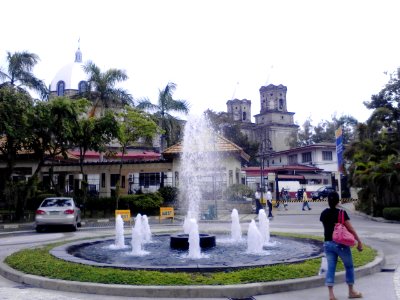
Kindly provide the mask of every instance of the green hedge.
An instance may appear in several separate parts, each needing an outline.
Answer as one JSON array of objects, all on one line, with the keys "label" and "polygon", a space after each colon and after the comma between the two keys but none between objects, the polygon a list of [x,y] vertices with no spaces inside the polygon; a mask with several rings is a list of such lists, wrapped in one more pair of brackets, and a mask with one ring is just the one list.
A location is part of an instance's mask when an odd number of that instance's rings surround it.
[{"label": "green hedge", "polygon": [[164,202],[167,203],[172,203],[176,201],[177,201],[179,192],[178,188],[170,186],[166,186],[164,187],[160,187],[158,191],[163,199]]},{"label": "green hedge", "polygon": [[224,198],[231,201],[243,201],[245,197],[249,198],[253,197],[254,191],[249,187],[243,184],[233,184],[226,189],[224,193]]},{"label": "green hedge", "polygon": [[[159,213],[159,207],[163,204],[163,199],[157,191],[156,193],[139,194],[131,195],[124,195],[120,197],[118,204],[118,209],[129,209],[134,216],[138,213],[149,215],[155,215]],[[113,197],[103,197],[99,198],[95,197],[89,197],[85,204],[85,210],[86,216],[90,217],[109,216],[113,216],[114,212],[116,208],[116,199]]]},{"label": "green hedge", "polygon": [[39,194],[34,197],[28,199],[26,205],[25,209],[28,210],[36,210],[45,198],[52,197],[56,197],[56,194],[52,193],[42,193],[44,194]]},{"label": "green hedge", "polygon": [[383,209],[383,217],[386,219],[391,220],[395,220],[400,221],[400,207],[387,207]]}]

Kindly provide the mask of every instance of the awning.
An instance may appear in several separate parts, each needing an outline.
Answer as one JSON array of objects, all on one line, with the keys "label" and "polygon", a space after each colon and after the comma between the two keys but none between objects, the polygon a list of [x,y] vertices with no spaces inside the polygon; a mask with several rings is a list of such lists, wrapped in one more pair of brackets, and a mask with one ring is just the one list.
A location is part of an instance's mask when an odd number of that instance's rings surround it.
[{"label": "awning", "polygon": [[290,175],[282,174],[278,174],[277,176],[278,180],[303,180],[305,179],[303,175]]}]

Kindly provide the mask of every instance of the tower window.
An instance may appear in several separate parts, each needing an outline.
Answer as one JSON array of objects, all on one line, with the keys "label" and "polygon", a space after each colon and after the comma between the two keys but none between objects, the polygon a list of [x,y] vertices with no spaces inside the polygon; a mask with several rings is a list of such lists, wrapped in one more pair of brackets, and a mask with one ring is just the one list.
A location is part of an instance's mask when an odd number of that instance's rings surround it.
[{"label": "tower window", "polygon": [[80,81],[78,87],[79,93],[83,93],[87,91],[87,82],[85,81]]},{"label": "tower window", "polygon": [[243,112],[242,117],[243,115],[242,119],[245,120],[246,120],[246,112]]},{"label": "tower window", "polygon": [[65,89],[65,85],[64,81],[59,81],[57,84],[57,96],[64,96]]},{"label": "tower window", "polygon": [[283,108],[283,99],[279,99],[279,109],[282,110]]}]

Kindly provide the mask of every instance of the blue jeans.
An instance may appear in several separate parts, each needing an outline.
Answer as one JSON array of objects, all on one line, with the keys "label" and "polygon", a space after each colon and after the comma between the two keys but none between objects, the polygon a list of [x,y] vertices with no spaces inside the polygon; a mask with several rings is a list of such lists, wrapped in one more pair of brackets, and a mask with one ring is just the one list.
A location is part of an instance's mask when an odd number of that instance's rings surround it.
[{"label": "blue jeans", "polygon": [[334,284],[335,274],[338,257],[340,257],[345,267],[345,273],[346,283],[349,285],[353,285],[355,280],[353,263],[351,251],[349,246],[341,245],[343,244],[338,244],[332,241],[326,241],[324,244],[324,249],[327,260],[328,265],[328,269],[326,274],[325,283],[326,286],[333,286]]},{"label": "blue jeans", "polygon": [[308,201],[303,201],[302,210],[305,210],[305,207],[309,208],[307,209],[310,210],[311,209],[309,205]]}]

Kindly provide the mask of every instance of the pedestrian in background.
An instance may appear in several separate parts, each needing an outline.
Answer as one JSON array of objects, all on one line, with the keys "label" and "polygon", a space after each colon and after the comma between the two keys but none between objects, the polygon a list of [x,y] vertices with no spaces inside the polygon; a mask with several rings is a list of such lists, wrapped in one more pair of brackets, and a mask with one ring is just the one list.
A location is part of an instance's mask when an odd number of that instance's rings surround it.
[{"label": "pedestrian in background", "polygon": [[266,194],[266,204],[268,207],[269,212],[268,217],[271,218],[273,217],[272,212],[272,195],[269,189]]},{"label": "pedestrian in background", "polygon": [[256,210],[256,214],[258,214],[259,210],[262,209],[261,200],[260,202],[261,198],[261,194],[260,189],[257,189],[255,193],[255,200]]},{"label": "pedestrian in background", "polygon": [[[333,241],[333,235],[335,223],[338,223],[338,217],[340,209],[336,207],[339,202],[339,196],[337,192],[332,192],[328,194],[328,200],[329,208],[327,208],[320,214],[320,220],[323,224],[324,230],[324,249],[328,265],[325,281],[325,285],[328,287],[329,297],[330,300],[338,300],[334,295],[333,288],[338,257],[340,257],[345,267],[345,274],[346,282],[348,285],[348,298],[352,299],[355,298],[362,298],[362,294],[353,288],[355,279],[354,274],[354,269],[352,255],[350,247],[345,245],[339,244]],[[357,242],[357,247],[358,251],[362,251],[363,247],[362,243],[351,223],[350,224],[350,219],[346,211],[344,211],[344,224],[350,233],[352,233]]]},{"label": "pedestrian in background", "polygon": [[311,209],[308,202],[308,198],[305,187],[303,190],[303,202],[302,209],[304,212],[306,206],[309,209],[307,210],[311,210]]}]

